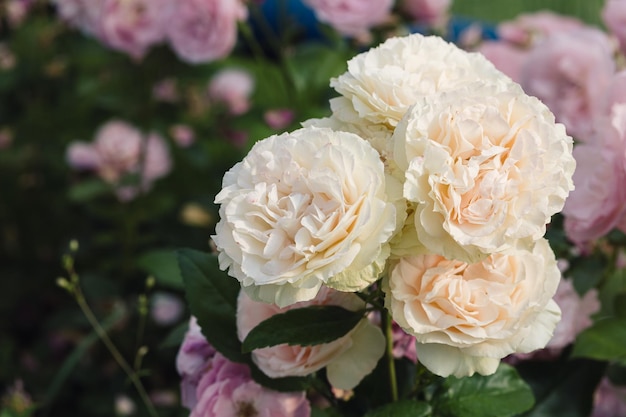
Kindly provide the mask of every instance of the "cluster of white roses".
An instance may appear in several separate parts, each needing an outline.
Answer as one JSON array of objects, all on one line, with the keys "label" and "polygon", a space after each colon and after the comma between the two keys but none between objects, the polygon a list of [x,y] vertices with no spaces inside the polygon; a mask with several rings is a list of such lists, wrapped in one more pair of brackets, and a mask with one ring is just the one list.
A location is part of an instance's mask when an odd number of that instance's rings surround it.
[{"label": "cluster of white roses", "polygon": [[[552,215],[560,211],[573,185],[572,140],[545,105],[524,93],[519,86],[494,68],[482,55],[465,52],[439,38],[416,35],[392,39],[348,61],[348,70],[330,83],[340,96],[331,100],[332,116],[303,123],[304,128],[259,141],[244,159],[225,174],[222,191],[216,197],[221,216],[214,239],[219,251],[220,267],[239,280],[245,293],[255,300],[277,305],[276,310],[298,303],[330,298],[327,291],[356,292],[364,289],[383,277],[385,304],[393,319],[407,332],[416,337],[418,360],[437,375],[492,374],[503,356],[543,348],[550,339],[561,314],[553,299],[560,277],[554,255],[543,235]],[[266,350],[255,359],[260,368],[273,376],[289,376],[285,362],[269,357]],[[372,355],[381,355],[382,351],[356,337]],[[384,344],[380,337],[370,337],[376,346]],[[349,388],[359,381],[341,384]],[[358,368],[358,355],[351,358]]]}]

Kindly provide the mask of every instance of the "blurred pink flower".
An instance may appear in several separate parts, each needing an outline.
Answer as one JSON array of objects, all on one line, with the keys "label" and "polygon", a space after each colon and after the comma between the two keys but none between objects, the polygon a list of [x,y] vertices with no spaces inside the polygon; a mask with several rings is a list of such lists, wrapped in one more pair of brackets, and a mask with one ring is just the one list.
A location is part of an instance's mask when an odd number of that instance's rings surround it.
[{"label": "blurred pink flower", "polygon": [[165,26],[169,19],[168,11],[171,4],[165,0],[102,0],[103,4],[102,14],[99,21],[99,37],[110,47],[127,53],[135,59],[141,59],[151,46],[164,40],[165,34]]},{"label": "blurred pink flower", "polygon": [[26,18],[30,9],[34,5],[34,0],[8,0],[4,5],[6,15],[8,22],[11,27],[15,28],[21,25]]},{"label": "blurred pink flower", "polygon": [[210,99],[216,102],[226,105],[230,113],[234,115],[240,115],[248,111],[250,104],[250,97],[254,89],[254,80],[249,72],[241,69],[227,68],[216,73],[211,79],[208,88],[208,94]]},{"label": "blurred pink flower", "polygon": [[158,82],[153,86],[152,93],[153,98],[158,101],[174,103],[178,101],[180,97],[177,83],[176,79],[172,78],[167,78]]},{"label": "blurred pink flower", "polygon": [[612,118],[601,118],[597,120],[598,130],[592,143],[583,143],[575,146],[573,152],[577,165],[573,177],[575,188],[566,201],[563,210],[565,218],[564,228],[568,238],[580,246],[584,245],[605,235],[621,222],[626,212],[626,169],[625,165],[626,119],[626,103],[613,105]]},{"label": "blurred pink flower", "polygon": [[609,379],[605,377],[600,382],[595,392],[592,412],[590,417],[622,417],[626,416],[626,387],[617,387],[612,384]]},{"label": "blurred pink flower", "polygon": [[607,0],[602,11],[602,19],[608,29],[618,40],[622,53],[626,54],[626,0]]},{"label": "blurred pink flower", "polygon": [[416,339],[414,336],[407,333],[398,325],[395,323],[393,323],[393,349],[392,353],[395,358],[400,358],[405,357],[414,363],[417,363]]},{"label": "blurred pink flower", "polygon": [[290,109],[274,109],[264,112],[264,119],[268,126],[273,129],[277,130],[281,130],[289,126],[293,121],[295,116],[295,112]]},{"label": "blurred pink flower", "polygon": [[173,3],[173,14],[167,25],[167,35],[173,49],[182,60],[191,63],[198,63],[212,61],[226,57],[234,47],[237,39],[237,21],[247,18],[247,10],[244,4],[239,0],[179,0]]},{"label": "blurred pink flower", "polygon": [[546,346],[547,349],[560,350],[573,343],[577,335],[593,324],[591,316],[600,310],[600,304],[597,289],[592,289],[586,292],[582,298],[576,291],[570,279],[561,279],[555,295],[554,299],[561,309],[562,315],[561,321],[556,326],[553,337]]},{"label": "blurred pink flower", "polygon": [[179,298],[172,294],[164,292],[157,292],[152,297],[150,314],[152,318],[157,324],[165,326],[175,323],[181,318],[184,310],[184,304]]},{"label": "blurred pink flower", "polygon": [[606,34],[594,28],[585,28],[571,31],[555,33],[533,48],[529,54],[521,72],[521,85],[528,94],[534,95],[543,101],[555,115],[557,120],[565,125],[569,134],[582,141],[588,140],[592,132],[592,122],[594,110],[600,105],[605,89],[615,71],[615,65],[612,54],[611,44]]},{"label": "blurred pink flower", "polygon": [[359,37],[369,32],[370,28],[375,26],[384,22],[389,18],[391,9],[393,5],[393,0],[303,0],[305,4],[313,9],[318,20],[328,24],[340,33],[344,35],[355,37]]},{"label": "blurred pink flower", "polygon": [[0,42],[0,70],[9,70],[14,68],[17,60],[15,55],[7,43],[3,42]]},{"label": "blurred pink flower", "polygon": [[518,83],[521,81],[521,70],[528,56],[528,51],[518,47],[510,43],[502,41],[485,41],[479,45],[476,51],[483,54],[486,58],[494,64],[496,68]]},{"label": "blurred pink flower", "polygon": [[51,0],[56,7],[59,17],[70,25],[79,29],[84,33],[91,35],[95,35],[98,31],[99,19],[103,11],[103,0]]},{"label": "blurred pink flower", "polygon": [[11,145],[13,141],[13,132],[8,128],[2,128],[4,129],[0,129],[0,150],[9,148]]},{"label": "blurred pink flower", "polygon": [[311,410],[304,392],[281,393],[264,388],[252,380],[247,365],[232,362],[213,349],[203,336],[195,318],[191,317],[189,329],[185,336],[177,357],[177,369],[182,378],[181,386],[182,398],[182,405],[190,409],[192,417],[256,416],[261,417],[309,417]]},{"label": "blurred pink flower", "polygon": [[598,117],[605,117],[610,115],[613,107],[615,104],[626,103],[626,69],[615,74],[611,79],[604,93],[601,104],[598,108]]},{"label": "blurred pink flower", "polygon": [[581,21],[572,17],[557,14],[550,11],[545,10],[536,12],[521,14],[511,21],[507,21],[498,25],[497,30],[498,37],[500,40],[527,47],[537,43],[550,35],[554,34],[583,28],[586,25]]},{"label": "blurred pink flower", "polygon": [[186,333],[176,358],[176,366],[178,373],[181,377],[181,404],[188,409],[194,408],[197,403],[196,390],[197,386],[205,371],[209,362],[216,355],[216,350],[211,346],[203,335],[196,318],[192,316],[189,322],[189,328]]},{"label": "blurred pink flower", "polygon": [[404,11],[417,21],[432,26],[437,27],[445,23],[452,0],[402,0],[401,4]]},{"label": "blurred pink flower", "polygon": [[174,140],[177,145],[183,148],[191,146],[195,141],[195,134],[192,128],[187,125],[181,124],[174,125],[170,127],[170,134]]},{"label": "blurred pink flower", "polygon": [[[95,170],[104,181],[115,186],[119,200],[126,201],[133,198],[141,191],[148,191],[155,180],[168,174],[171,169],[171,161],[168,148],[163,138],[155,133],[151,133],[146,137],[136,128],[125,122],[117,120],[112,120],[100,127],[92,144],[87,144],[83,142],[74,142],[68,147],[67,154],[68,163],[74,168]],[[140,175],[139,184],[135,185],[122,185],[123,178],[130,174]]]}]

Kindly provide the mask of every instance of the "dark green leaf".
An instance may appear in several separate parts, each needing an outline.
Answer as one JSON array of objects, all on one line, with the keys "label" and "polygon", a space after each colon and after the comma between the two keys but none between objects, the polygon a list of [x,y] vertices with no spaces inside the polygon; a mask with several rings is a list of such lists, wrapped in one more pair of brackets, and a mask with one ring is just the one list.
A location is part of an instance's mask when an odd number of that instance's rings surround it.
[{"label": "dark green leaf", "polygon": [[550,361],[527,361],[518,365],[518,372],[532,388],[536,401],[535,407],[522,415],[526,417],[589,417],[591,410],[594,392],[600,379],[604,373],[605,365],[599,362],[581,359],[571,360],[565,354],[561,359]]},{"label": "dark green leaf", "polygon": [[364,415],[364,417],[428,417],[432,415],[432,411],[431,407],[428,403],[408,400],[402,400],[404,401],[395,402],[369,412]]},{"label": "dark green leaf", "polygon": [[165,338],[159,345],[159,348],[162,349],[171,348],[180,346],[189,327],[188,322],[183,322],[178,325],[173,329],[170,332]]},{"label": "dark green leaf", "polygon": [[243,342],[244,352],[249,352],[255,349],[283,344],[307,346],[331,342],[348,333],[363,318],[363,312],[353,312],[338,306],[312,306],[304,308],[289,310],[284,313],[275,315],[262,322],[251,331]]},{"label": "dark green leaf", "polygon": [[111,186],[98,179],[94,179],[92,180],[86,180],[72,186],[69,190],[69,200],[76,202],[84,202],[111,192]]},{"label": "dark green leaf", "polygon": [[177,253],[173,250],[155,250],[142,254],[137,261],[137,266],[153,276],[159,284],[172,288],[179,289],[184,289],[183,281],[178,264]]},{"label": "dark green leaf", "polygon": [[572,356],[577,357],[584,357],[594,359],[611,361],[614,360],[622,363],[626,363],[626,319],[622,318],[611,318],[599,321],[578,335],[573,351]]},{"label": "dark green leaf", "polygon": [[237,337],[236,320],[237,299],[240,287],[238,282],[219,269],[217,256],[190,249],[184,249],[177,252],[180,270],[185,286],[186,295],[192,314],[196,317],[204,335],[211,344],[228,359],[237,362],[246,362],[247,358],[241,352],[241,343]]},{"label": "dark green leaf", "polygon": [[515,415],[530,409],[534,402],[533,394],[529,386],[520,377],[515,369],[508,365],[501,363],[496,373],[488,376],[476,375],[464,378],[448,377],[443,386],[446,391],[436,399],[436,410],[438,414],[460,417],[503,417]]}]

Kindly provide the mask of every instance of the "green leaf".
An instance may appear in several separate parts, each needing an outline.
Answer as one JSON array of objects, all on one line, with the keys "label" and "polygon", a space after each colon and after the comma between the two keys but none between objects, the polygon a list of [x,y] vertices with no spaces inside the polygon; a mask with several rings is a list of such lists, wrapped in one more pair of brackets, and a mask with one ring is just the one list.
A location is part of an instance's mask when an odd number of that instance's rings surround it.
[{"label": "green leaf", "polygon": [[143,254],[137,259],[137,266],[156,278],[157,283],[175,289],[184,289],[183,281],[178,264],[178,259],[176,251],[163,249],[150,251]]},{"label": "green leaf", "polygon": [[169,333],[159,345],[159,349],[163,349],[176,347],[180,346],[189,327],[189,325],[187,321],[179,324],[173,329]]},{"label": "green leaf", "polygon": [[77,202],[85,202],[105,194],[109,194],[111,191],[111,186],[104,182],[98,179],[94,179],[90,180],[86,180],[72,186],[69,190],[68,198],[72,201]]},{"label": "green leaf", "polygon": [[186,295],[192,314],[196,317],[206,339],[221,353],[230,360],[237,362],[246,362],[247,358],[241,351],[241,343],[237,336],[236,319],[237,299],[240,289],[239,283],[234,279],[219,269],[217,256],[190,249],[182,249],[177,252],[180,270],[185,286]]},{"label": "green leaf", "polygon": [[584,357],[593,359],[610,361],[614,360],[622,363],[626,363],[626,318],[609,318],[597,322],[589,328],[580,333],[576,340],[572,354],[573,357]]},{"label": "green leaf", "polygon": [[251,330],[243,343],[243,352],[249,352],[255,349],[283,344],[307,346],[331,342],[343,336],[356,326],[363,316],[363,311],[353,312],[338,306],[311,306],[303,308],[289,310],[284,313],[275,315],[265,320]]},{"label": "green leaf", "polygon": [[551,361],[525,361],[517,366],[518,372],[531,387],[537,402],[534,407],[522,415],[526,417],[588,417],[591,411],[594,393],[600,379],[603,375],[605,367],[603,363],[584,359],[571,359],[565,354],[562,358]]},{"label": "green leaf", "polygon": [[392,403],[376,409],[365,414],[364,417],[427,417],[432,416],[432,408],[428,403],[417,401],[407,400],[403,400],[398,402]]},{"label": "green leaf", "polygon": [[488,376],[476,375],[464,378],[448,377],[443,386],[447,391],[436,399],[436,415],[440,414],[461,417],[502,417],[511,416],[525,411],[531,408],[535,402],[531,389],[520,377],[515,369],[508,365],[501,363],[496,373]]}]

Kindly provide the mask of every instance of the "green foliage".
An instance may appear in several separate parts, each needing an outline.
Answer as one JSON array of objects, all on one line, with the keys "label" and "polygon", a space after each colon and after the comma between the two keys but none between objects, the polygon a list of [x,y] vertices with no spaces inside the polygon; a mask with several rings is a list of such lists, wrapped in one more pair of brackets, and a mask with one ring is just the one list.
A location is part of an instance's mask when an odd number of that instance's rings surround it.
[{"label": "green foliage", "polygon": [[533,406],[534,400],[531,389],[518,374],[514,367],[501,363],[496,373],[489,376],[475,375],[471,377],[461,378],[451,377],[447,378],[443,385],[444,393],[435,399],[435,410],[443,416],[468,417],[503,417],[516,415],[527,410]]},{"label": "green foliage", "polygon": [[236,322],[237,300],[240,288],[239,283],[233,278],[229,277],[219,269],[216,256],[190,249],[183,249],[178,251],[178,256],[180,271],[183,278],[188,303],[192,313],[197,319],[204,335],[211,344],[227,358],[236,362],[245,362],[248,358],[242,354],[241,343],[237,337]]},{"label": "green foliage", "polygon": [[255,349],[283,344],[307,346],[331,342],[343,336],[355,327],[358,322],[363,318],[363,312],[353,312],[338,306],[312,306],[308,307],[290,310],[273,316],[265,320],[250,331],[243,343],[242,347],[244,352],[249,352]]},{"label": "green foliage", "polygon": [[364,417],[429,417],[433,416],[431,407],[428,403],[408,400],[404,400],[398,402],[392,403],[371,411],[365,414]]},{"label": "green foliage", "polygon": [[582,357],[609,361],[614,360],[626,365],[626,318],[608,318],[599,321],[578,335],[572,354],[573,357]]}]

